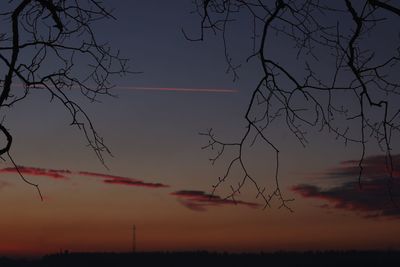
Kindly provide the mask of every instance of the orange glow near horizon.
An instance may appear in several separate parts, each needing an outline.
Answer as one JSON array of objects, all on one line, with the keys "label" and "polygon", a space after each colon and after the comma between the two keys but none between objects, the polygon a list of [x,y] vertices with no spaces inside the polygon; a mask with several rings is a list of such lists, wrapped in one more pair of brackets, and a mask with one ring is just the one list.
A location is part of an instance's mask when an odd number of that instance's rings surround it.
[{"label": "orange glow near horizon", "polygon": [[[43,186],[42,190],[48,198],[44,203],[37,200],[34,191],[24,185],[3,188],[0,203],[3,213],[0,231],[1,238],[0,251],[2,255],[38,256],[51,253],[57,253],[61,250],[68,250],[72,252],[130,252],[132,242],[132,225],[136,224],[137,251],[171,251],[206,250],[212,251],[249,252],[289,250],[360,249],[399,248],[398,238],[400,231],[397,220],[382,220],[379,225],[373,220],[367,220],[353,214],[344,212],[340,215],[322,212],[317,206],[313,210],[303,201],[296,202],[295,213],[273,209],[261,210],[238,205],[213,206],[202,212],[195,211],[188,209],[168,194],[171,189],[151,189],[139,187],[113,186],[75,177],[72,181],[58,180],[44,180],[39,181]],[[6,205],[5,199],[12,194],[16,200],[11,207]]]}]

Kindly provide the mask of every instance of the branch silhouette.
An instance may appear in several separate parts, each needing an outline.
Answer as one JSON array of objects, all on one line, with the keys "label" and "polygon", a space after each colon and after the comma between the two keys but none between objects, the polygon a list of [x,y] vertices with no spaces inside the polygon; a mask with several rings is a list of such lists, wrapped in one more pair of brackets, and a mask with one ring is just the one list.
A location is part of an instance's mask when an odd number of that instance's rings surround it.
[{"label": "branch silhouette", "polygon": [[[267,133],[275,121],[282,121],[297,140],[305,147],[309,142],[307,134],[311,129],[317,132],[328,132],[346,145],[352,143],[360,147],[358,183],[362,187],[363,166],[368,148],[378,146],[386,158],[386,170],[388,177],[388,191],[390,196],[393,179],[393,165],[392,154],[394,138],[398,137],[400,126],[400,111],[399,107],[400,83],[399,77],[400,47],[397,42],[380,49],[380,33],[391,28],[397,36],[400,32],[392,27],[399,22],[400,9],[394,1],[356,1],[348,0],[328,2],[313,0],[282,0],[270,1],[248,0],[194,0],[195,13],[201,18],[201,32],[199,38],[184,36],[191,41],[203,41],[207,33],[220,34],[223,43],[228,72],[232,73],[234,81],[238,77],[236,65],[229,55],[229,45],[234,45],[238,36],[230,35],[230,31],[246,20],[250,20],[254,27],[249,30],[253,44],[253,51],[249,51],[248,61],[257,61],[262,72],[252,93],[245,113],[246,127],[240,140],[235,143],[227,143],[217,138],[211,129],[201,134],[210,140],[204,149],[217,149],[216,156],[210,159],[211,163],[221,159],[229,148],[236,152],[227,165],[227,171],[213,187],[213,192],[224,184],[229,182],[232,166],[239,166],[245,175],[236,186],[230,186],[233,192],[226,197],[231,198],[240,193],[245,183],[250,182],[264,201],[267,208],[275,198],[280,202],[279,207],[291,208],[286,204],[293,199],[285,198],[279,186],[279,148]],[[275,151],[275,185],[268,189],[263,188],[257,178],[250,175],[247,167],[243,160],[243,151],[249,140],[251,146],[260,141]],[[283,46],[278,53],[274,48],[288,43],[291,48]],[[284,58],[294,54],[289,64]]]},{"label": "branch silhouette", "polygon": [[[2,26],[0,33],[0,62],[4,73],[0,73],[5,78],[0,78],[0,109],[10,108],[24,100],[28,94],[38,90],[43,90],[49,93],[51,101],[56,100],[64,107],[71,117],[71,125],[76,127],[83,132],[89,146],[104,166],[104,154],[111,154],[103,139],[98,133],[90,118],[83,107],[74,97],[73,91],[78,91],[91,102],[95,102],[100,95],[112,96],[110,90],[113,86],[110,80],[112,76],[129,73],[127,66],[128,60],[120,56],[119,51],[113,49],[105,42],[99,41],[95,28],[95,23],[100,20],[115,18],[103,5],[102,1],[92,0],[77,1],[69,0],[22,0],[20,1],[11,1],[2,8],[8,9],[1,12]],[[0,125],[0,130],[6,138],[6,143],[0,150],[0,156],[5,154],[9,155],[12,145],[12,136],[3,121]],[[21,175],[22,179],[29,184],[39,187],[29,182]],[[10,160],[16,166],[10,155]]]}]

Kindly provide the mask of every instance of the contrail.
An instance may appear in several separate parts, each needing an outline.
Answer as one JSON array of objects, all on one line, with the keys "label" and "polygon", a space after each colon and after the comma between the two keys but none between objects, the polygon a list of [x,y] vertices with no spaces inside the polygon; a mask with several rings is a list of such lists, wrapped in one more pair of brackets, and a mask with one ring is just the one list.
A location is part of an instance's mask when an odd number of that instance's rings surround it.
[{"label": "contrail", "polygon": [[[237,89],[233,89],[211,88],[192,88],[170,87],[148,87],[126,86],[116,86],[112,88],[115,89],[135,90],[140,91],[154,91],[175,92],[182,92],[203,93],[237,93],[240,91]],[[23,84],[19,83],[14,83],[13,86],[19,87],[23,87]],[[75,86],[71,88],[79,88]],[[39,89],[44,89],[42,88],[36,88]]]},{"label": "contrail", "polygon": [[119,89],[135,90],[146,91],[159,91],[180,92],[184,92],[205,93],[236,93],[240,91],[236,89],[227,89],[207,88],[186,88],[166,87],[145,87],[125,86],[117,86],[114,88]]}]

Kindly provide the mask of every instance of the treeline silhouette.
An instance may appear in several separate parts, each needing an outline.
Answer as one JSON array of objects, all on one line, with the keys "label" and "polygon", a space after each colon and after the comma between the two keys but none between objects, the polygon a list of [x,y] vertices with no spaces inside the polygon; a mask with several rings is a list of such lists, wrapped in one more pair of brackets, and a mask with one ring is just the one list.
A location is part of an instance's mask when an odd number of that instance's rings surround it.
[{"label": "treeline silhouette", "polygon": [[0,258],[0,266],[3,267],[67,267],[93,266],[97,267],[108,266],[118,267],[129,266],[136,266],[157,267],[161,266],[186,267],[191,266],[195,267],[228,266],[269,266],[273,267],[302,266],[399,266],[400,260],[400,251],[335,251],[313,252],[297,252],[253,253],[243,253],[239,254],[223,253],[213,253],[200,251],[198,252],[158,252],[136,253],[64,253],[48,255],[38,259],[27,260],[4,258]]}]

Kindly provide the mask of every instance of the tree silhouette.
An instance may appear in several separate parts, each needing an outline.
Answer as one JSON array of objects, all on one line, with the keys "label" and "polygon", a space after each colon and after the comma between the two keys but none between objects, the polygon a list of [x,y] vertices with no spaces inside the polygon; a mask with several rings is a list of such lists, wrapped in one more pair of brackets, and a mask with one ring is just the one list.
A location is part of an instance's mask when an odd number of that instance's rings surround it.
[{"label": "tree silhouette", "polygon": [[[104,7],[102,1],[92,0],[15,0],[0,4],[2,9],[0,15],[2,26],[0,32],[0,58],[1,70],[0,85],[1,89],[0,100],[0,106],[3,110],[13,106],[26,98],[28,94],[36,90],[44,90],[48,92],[51,98],[59,102],[70,114],[72,120],[71,124],[77,127],[83,132],[88,144],[96,154],[100,161],[104,164],[103,153],[111,153],[97,132],[86,112],[73,96],[74,91],[78,91],[90,101],[97,101],[98,95],[111,95],[109,90],[113,87],[110,81],[111,76],[125,74],[127,70],[126,66],[127,60],[120,57],[119,51],[113,51],[105,42],[98,40],[96,32],[93,28],[94,23],[100,20],[114,18],[110,12]],[[8,155],[11,161],[16,165],[10,155],[10,151],[12,144],[12,137],[3,120],[0,124],[0,130],[5,137],[6,143],[0,150],[0,156]]]},{"label": "tree silhouette", "polygon": [[[284,197],[279,185],[279,149],[268,135],[268,131],[279,121],[284,122],[288,129],[303,146],[308,145],[307,132],[313,129],[330,132],[335,138],[344,142],[358,144],[360,149],[358,184],[362,187],[363,162],[368,148],[377,145],[386,156],[386,166],[389,194],[393,177],[393,168],[392,155],[393,143],[400,131],[400,93],[399,66],[400,56],[399,27],[400,7],[396,1],[367,0],[363,1],[344,0],[339,1],[297,0],[278,0],[272,1],[250,0],[194,0],[195,11],[200,17],[200,35],[196,38],[184,31],[185,37],[192,41],[203,41],[208,33],[221,34],[223,42],[228,71],[232,73],[234,80],[238,78],[238,65],[231,57],[229,47],[234,45],[236,38],[244,38],[231,33],[248,19],[254,26],[248,30],[253,44],[253,51],[249,51],[248,61],[257,61],[262,72],[251,95],[245,115],[247,126],[240,140],[228,143],[217,138],[212,129],[202,134],[208,138],[209,142],[204,148],[217,150],[215,156],[210,159],[212,163],[219,159],[231,148],[234,152],[234,157],[229,161],[226,173],[214,184],[214,191],[229,180],[232,168],[239,166],[243,174],[239,183],[231,187],[232,192],[226,196],[233,199],[247,182],[252,183],[258,192],[257,196],[263,198],[266,208],[275,199],[280,203],[280,207],[286,207],[289,200]],[[259,185],[257,178],[252,176],[243,159],[244,148],[257,142],[262,142],[274,150],[276,155],[274,187],[266,189]]]}]

